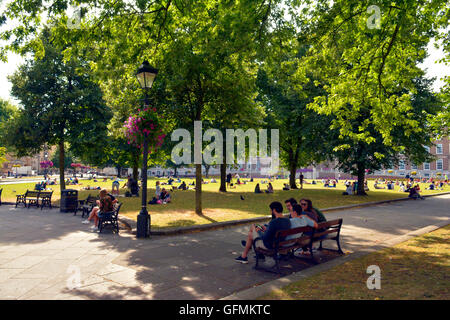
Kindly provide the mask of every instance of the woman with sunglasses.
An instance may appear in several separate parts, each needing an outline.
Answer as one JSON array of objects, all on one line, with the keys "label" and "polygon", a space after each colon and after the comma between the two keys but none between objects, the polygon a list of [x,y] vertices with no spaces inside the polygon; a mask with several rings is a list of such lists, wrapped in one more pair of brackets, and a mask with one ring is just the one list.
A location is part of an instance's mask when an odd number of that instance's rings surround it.
[{"label": "woman with sunglasses", "polygon": [[312,201],[309,199],[302,198],[299,203],[302,209],[302,212],[308,216],[316,222],[319,223],[327,221],[325,217],[321,211],[316,208],[315,209],[312,205]]}]

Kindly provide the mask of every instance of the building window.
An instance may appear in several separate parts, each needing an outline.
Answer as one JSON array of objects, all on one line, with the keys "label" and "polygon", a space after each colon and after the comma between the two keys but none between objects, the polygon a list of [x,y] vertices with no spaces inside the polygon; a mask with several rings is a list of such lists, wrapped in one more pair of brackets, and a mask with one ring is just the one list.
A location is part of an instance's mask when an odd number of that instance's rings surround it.
[{"label": "building window", "polygon": [[400,160],[399,163],[399,170],[405,170],[405,164],[403,160]]},{"label": "building window", "polygon": [[424,170],[430,170],[430,163],[424,163],[423,166]]},{"label": "building window", "polygon": [[444,160],[440,159],[436,161],[436,169],[438,170],[442,170],[443,168],[443,161]]},{"label": "building window", "polygon": [[437,144],[436,147],[436,154],[443,154],[443,151],[442,144]]},{"label": "building window", "polygon": [[411,164],[411,169],[416,170],[418,169],[418,166],[413,164],[412,166]]}]

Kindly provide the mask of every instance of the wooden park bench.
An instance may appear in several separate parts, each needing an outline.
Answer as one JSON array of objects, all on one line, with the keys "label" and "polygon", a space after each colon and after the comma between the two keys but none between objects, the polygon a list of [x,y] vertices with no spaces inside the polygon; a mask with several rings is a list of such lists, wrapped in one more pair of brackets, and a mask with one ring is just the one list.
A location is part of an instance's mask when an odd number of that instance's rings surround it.
[{"label": "wooden park bench", "polygon": [[[340,244],[340,231],[343,219],[337,219],[335,220],[319,223],[317,229],[306,226],[292,229],[281,230],[276,233],[273,245],[273,249],[264,249],[256,246],[256,241],[263,241],[259,237],[253,240],[253,249],[256,254],[255,270],[259,268],[259,260],[262,260],[261,256],[268,256],[274,258],[277,273],[281,273],[280,271],[279,262],[282,257],[289,259],[295,257],[294,252],[300,249],[308,249],[311,260],[314,264],[319,263],[315,260],[312,248],[313,244],[320,241],[319,251],[323,249],[322,242],[326,240],[332,240],[336,241],[338,248],[337,250],[328,249],[326,250],[336,251],[343,255]],[[302,235],[293,239],[285,240],[287,236],[296,234],[302,234]],[[272,270],[263,269],[270,272]]]},{"label": "wooden park bench", "polygon": [[77,210],[75,210],[74,214],[75,216],[78,210],[82,211],[82,219],[85,215],[89,215],[90,211],[95,207],[97,203],[96,202],[98,199],[98,197],[93,196],[89,194],[86,200],[78,200],[78,206]]},{"label": "wooden park bench", "polygon": [[54,191],[40,191],[39,196],[38,196],[41,200],[41,210],[42,210],[44,206],[48,206],[51,210],[52,206],[51,203],[51,199],[53,192]]},{"label": "wooden park bench", "polygon": [[[20,195],[16,195],[16,206],[17,208],[18,204],[23,203],[25,207],[29,208],[31,205],[35,205],[38,206],[39,195],[40,191],[33,191],[27,190],[25,194]],[[28,200],[28,204],[27,202]]]},{"label": "wooden park bench", "polygon": [[99,220],[98,224],[99,232],[101,232],[102,231],[104,226],[108,224],[112,225],[113,231],[119,232],[118,215],[121,207],[122,205],[123,204],[118,202],[114,204],[114,210],[110,212],[99,212],[98,214]]}]

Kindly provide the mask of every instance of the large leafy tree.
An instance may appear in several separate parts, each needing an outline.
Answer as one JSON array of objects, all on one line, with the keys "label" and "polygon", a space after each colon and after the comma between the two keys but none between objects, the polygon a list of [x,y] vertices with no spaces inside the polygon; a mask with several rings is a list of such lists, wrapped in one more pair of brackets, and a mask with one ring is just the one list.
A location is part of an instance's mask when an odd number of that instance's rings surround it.
[{"label": "large leafy tree", "polygon": [[300,78],[295,75],[300,60],[307,50],[308,46],[294,38],[296,31],[290,26],[286,25],[283,31],[276,34],[271,41],[271,46],[273,50],[267,53],[265,61],[261,64],[258,74],[258,95],[257,100],[265,107],[267,114],[266,121],[271,128],[280,128],[280,159],[290,172],[290,188],[297,189],[295,178],[297,169],[324,160],[328,150],[325,150],[326,133],[331,120],[331,116],[320,115],[306,106],[313,102],[315,97],[327,94],[320,86],[316,86],[315,81],[310,80],[305,84],[305,79],[312,78],[313,74],[308,74],[304,77]]},{"label": "large leafy tree", "polygon": [[[63,58],[60,47],[55,46],[52,42],[52,35],[48,29],[44,29],[40,37],[44,50],[43,56],[30,59],[15,72],[10,78],[12,85],[12,95],[20,101],[23,107],[19,112],[18,117],[12,122],[7,134],[9,145],[14,146],[18,155],[29,155],[39,151],[45,143],[59,146],[59,153],[60,163],[64,163],[65,142],[69,143],[71,149],[77,154],[82,154],[88,150],[92,150],[104,143],[105,132],[111,115],[102,98],[102,93],[98,85],[92,80],[87,63],[81,59],[74,57],[67,61]],[[61,190],[65,188],[64,179],[64,167],[60,165],[60,172]]]},{"label": "large leafy tree", "polygon": [[336,130],[334,152],[352,154],[356,161],[360,194],[364,194],[363,186],[366,162],[358,159],[372,156],[374,162],[384,162],[383,157],[389,157],[389,151],[377,152],[373,145],[380,143],[398,153],[405,152],[415,133],[427,138],[429,128],[416,113],[413,103],[417,89],[415,80],[424,76],[419,64],[427,56],[426,47],[431,38],[439,34],[439,28],[445,25],[449,13],[446,1],[378,1],[377,5],[381,10],[380,27],[369,28],[372,13],[366,12],[372,1],[317,1],[305,10],[306,14],[301,17],[309,20],[310,32],[306,33],[306,41],[311,44],[311,48],[302,60],[297,74],[300,78],[307,72],[312,72],[318,78],[326,93],[314,100],[310,107],[320,114],[333,116],[330,132]]},{"label": "large leafy tree", "polygon": [[17,111],[18,111],[17,107],[16,107],[8,101],[0,98],[0,146],[5,146],[6,142],[4,138],[5,138],[8,126],[7,125],[8,121],[16,116],[17,116]]},{"label": "large leafy tree", "polygon": [[[413,121],[417,121],[422,130],[415,130],[407,135],[403,126],[399,125],[392,126],[392,145],[384,144],[381,134],[375,129],[374,125],[369,124],[366,129],[374,139],[371,143],[357,142],[348,137],[340,137],[340,130],[331,130],[326,134],[327,140],[326,146],[331,150],[335,150],[329,154],[329,160],[337,160],[338,168],[343,171],[350,173],[358,177],[358,195],[365,195],[364,186],[364,177],[366,173],[373,173],[374,171],[395,166],[402,160],[417,164],[432,160],[434,157],[425,150],[425,146],[431,146],[436,137],[429,123],[428,119],[435,116],[441,109],[441,101],[439,101],[437,94],[433,93],[431,88],[432,80],[423,78],[413,79],[415,87],[415,93],[411,94],[411,103],[412,109],[405,115]],[[349,121],[351,129],[354,133],[358,133],[361,127],[369,116],[370,108],[366,107],[362,107],[360,113],[356,118]],[[407,90],[402,90],[397,93],[400,95],[407,93]],[[342,143],[347,143],[348,147],[342,149]]]}]

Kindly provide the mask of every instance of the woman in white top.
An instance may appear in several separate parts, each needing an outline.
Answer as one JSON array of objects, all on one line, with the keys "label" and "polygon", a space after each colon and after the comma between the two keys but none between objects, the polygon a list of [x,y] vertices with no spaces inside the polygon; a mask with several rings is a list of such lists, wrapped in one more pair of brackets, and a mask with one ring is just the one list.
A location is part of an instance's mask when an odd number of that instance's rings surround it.
[{"label": "woman in white top", "polygon": [[157,199],[159,199],[161,192],[160,186],[160,182],[158,180],[156,183],[156,190],[155,194]]}]

